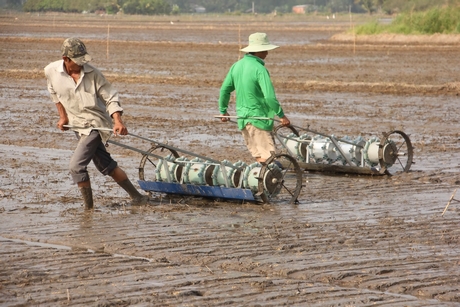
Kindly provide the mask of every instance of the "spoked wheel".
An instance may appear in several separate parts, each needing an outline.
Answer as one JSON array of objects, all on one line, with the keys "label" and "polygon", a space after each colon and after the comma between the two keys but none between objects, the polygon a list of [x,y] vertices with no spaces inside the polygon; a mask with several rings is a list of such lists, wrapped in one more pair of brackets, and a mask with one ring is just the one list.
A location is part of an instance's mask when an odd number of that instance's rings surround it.
[{"label": "spoked wheel", "polygon": [[380,142],[378,154],[382,174],[384,172],[388,175],[392,175],[401,172],[408,172],[413,162],[413,147],[409,138],[404,132],[396,130],[387,133],[386,132]]},{"label": "spoked wheel", "polygon": [[283,154],[277,154],[270,157],[262,167],[260,171],[258,191],[263,203],[268,203],[275,197],[282,199],[289,199],[289,204],[294,204],[298,203],[298,198],[300,194],[302,186],[302,177],[303,173],[295,159],[289,155]]},{"label": "spoked wheel", "polygon": [[[163,146],[159,146],[153,145],[142,157],[139,167],[139,179],[143,181],[157,181],[157,172],[156,172],[158,165],[162,161],[159,157],[167,159],[167,157],[174,158],[178,158],[179,154],[174,150]],[[150,196],[153,196],[151,192],[149,192]]]},{"label": "spoked wheel", "polygon": [[299,141],[300,134],[296,128],[291,125],[287,126],[279,125],[273,130],[272,134],[275,140],[275,143],[280,143],[282,148],[278,148],[278,151],[282,153],[286,153],[296,158],[301,161],[304,161],[306,157],[307,151],[308,142],[303,142],[306,140]]},{"label": "spoked wheel", "polygon": [[297,129],[291,125],[287,126],[279,125],[274,128],[273,132],[278,134],[282,136],[286,136],[292,133],[293,133],[297,136],[299,136],[300,135]]},{"label": "spoked wheel", "polygon": [[286,148],[285,142],[286,143],[289,139],[289,137],[299,137],[300,134],[296,128],[290,125],[289,126],[277,125],[273,130],[272,134],[274,139],[275,139],[275,143],[279,142],[282,148]]}]

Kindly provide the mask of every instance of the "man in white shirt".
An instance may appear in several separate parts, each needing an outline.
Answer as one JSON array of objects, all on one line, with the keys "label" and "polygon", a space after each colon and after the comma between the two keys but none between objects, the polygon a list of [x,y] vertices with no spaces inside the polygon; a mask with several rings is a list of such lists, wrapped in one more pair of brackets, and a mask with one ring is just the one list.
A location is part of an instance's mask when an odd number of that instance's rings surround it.
[{"label": "man in white shirt", "polygon": [[91,185],[87,167],[91,160],[99,171],[105,175],[109,175],[131,196],[133,205],[148,204],[149,198],[145,195],[140,194],[128,178],[126,174],[117,164],[106,150],[105,145],[112,132],[108,131],[95,130],[91,128],[111,128],[114,134],[127,135],[128,131],[121,118],[123,111],[118,99],[118,93],[106,79],[100,71],[88,63],[91,59],[83,42],[77,38],[68,38],[61,45],[62,59],[49,64],[44,68],[49,93],[58,110],[59,116],[57,127],[61,130],[68,130],[67,125],[74,127],[75,132],[79,141],[70,162],[70,172],[73,180],[78,186],[84,199],[85,209],[93,209],[93,199]]}]

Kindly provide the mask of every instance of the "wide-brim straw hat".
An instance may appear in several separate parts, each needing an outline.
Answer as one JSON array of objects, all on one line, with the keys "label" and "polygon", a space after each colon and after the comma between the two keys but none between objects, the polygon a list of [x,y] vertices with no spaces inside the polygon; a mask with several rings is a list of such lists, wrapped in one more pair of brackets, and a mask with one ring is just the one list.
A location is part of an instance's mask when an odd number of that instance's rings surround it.
[{"label": "wide-brim straw hat", "polygon": [[278,48],[279,46],[271,44],[270,43],[266,34],[267,33],[254,33],[249,36],[249,45],[246,47],[240,50],[240,51],[247,52],[259,52],[272,50]]}]

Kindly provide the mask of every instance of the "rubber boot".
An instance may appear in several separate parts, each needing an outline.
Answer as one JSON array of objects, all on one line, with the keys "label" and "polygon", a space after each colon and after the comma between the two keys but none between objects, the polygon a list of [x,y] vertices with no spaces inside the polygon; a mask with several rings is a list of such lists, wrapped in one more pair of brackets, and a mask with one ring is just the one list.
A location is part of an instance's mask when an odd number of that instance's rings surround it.
[{"label": "rubber boot", "polygon": [[79,188],[83,197],[85,208],[87,210],[93,209],[93,203],[92,188],[90,187],[81,187]]},{"label": "rubber boot", "polygon": [[143,195],[139,193],[139,192],[133,185],[129,179],[126,179],[126,180],[119,182],[118,181],[118,185],[124,189],[130,196],[132,200],[132,205],[144,205],[149,204],[149,198],[147,195]]}]

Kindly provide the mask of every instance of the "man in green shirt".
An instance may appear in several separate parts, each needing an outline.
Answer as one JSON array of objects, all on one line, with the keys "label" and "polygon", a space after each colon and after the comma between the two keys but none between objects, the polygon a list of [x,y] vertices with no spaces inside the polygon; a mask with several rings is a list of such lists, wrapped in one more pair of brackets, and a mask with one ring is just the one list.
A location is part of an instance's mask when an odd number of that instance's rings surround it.
[{"label": "man in green shirt", "polygon": [[[268,51],[280,47],[269,43],[266,33],[254,33],[249,36],[249,45],[240,50],[247,53],[243,58],[232,65],[221,87],[219,101],[219,108],[220,114],[224,116],[220,119],[224,122],[229,121],[227,110],[231,93],[236,91],[236,110],[238,121],[238,127],[241,131],[246,144],[251,154],[257,162],[264,163],[271,155],[275,150],[274,140],[270,132],[272,131],[274,122],[272,119],[276,115],[279,117],[282,125],[286,126],[290,125],[290,121],[285,115],[276,97],[273,85],[271,81],[269,73],[265,66],[264,60],[268,54]],[[261,117],[271,119],[256,119]]]}]

